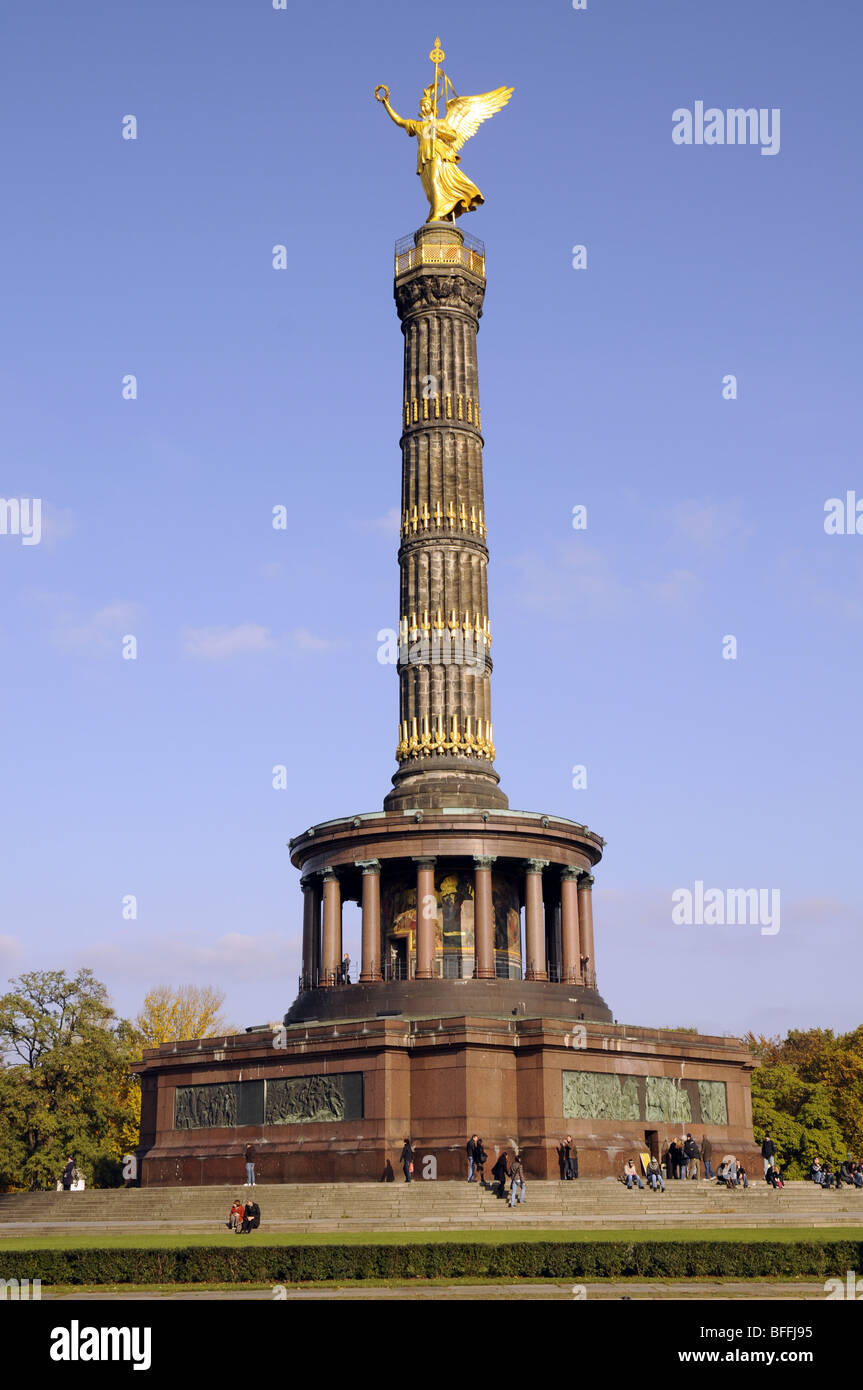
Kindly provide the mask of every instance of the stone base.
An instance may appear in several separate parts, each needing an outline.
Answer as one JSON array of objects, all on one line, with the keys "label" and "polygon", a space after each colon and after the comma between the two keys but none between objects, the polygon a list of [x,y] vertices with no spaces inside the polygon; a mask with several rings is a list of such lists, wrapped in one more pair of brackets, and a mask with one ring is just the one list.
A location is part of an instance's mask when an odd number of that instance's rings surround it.
[{"label": "stone base", "polygon": [[[380,1181],[393,1172],[401,1180],[399,1158],[405,1136],[413,1138],[417,1166],[431,1162],[439,1179],[466,1178],[465,1144],[471,1133],[481,1134],[492,1164],[501,1149],[520,1146],[528,1178],[559,1178],[557,1147],[565,1134],[575,1137],[581,1177],[618,1176],[625,1160],[647,1150],[653,1135],[663,1153],[668,1139],[692,1132],[699,1142],[706,1132],[712,1141],[714,1168],[726,1151],[748,1161],[750,1173],[758,1174],[761,1164],[753,1141],[749,1082],[754,1063],[748,1050],[737,1040],[591,1021],[577,1022],[556,1018],[494,1018],[464,1015],[421,1019],[368,1018],[173,1044],[147,1051],[138,1069],[142,1078],[141,1180],[144,1186],[196,1185],[243,1181],[243,1146],[255,1145],[257,1182]],[[254,1120],[209,1128],[175,1128],[177,1087],[216,1086],[223,1116],[225,1093],[234,1097],[235,1119]],[[311,1116],[273,1124],[269,1096],[285,1098],[284,1081],[298,1079],[288,1111]],[[698,1082],[724,1082],[723,1088],[698,1086]],[[188,1092],[179,1109],[189,1117]],[[565,1073],[589,1073],[587,1081]],[[726,1105],[722,1124],[720,1093]]]},{"label": "stone base", "polygon": [[384,811],[399,812],[413,810],[436,811],[443,808],[508,810],[508,799],[499,788],[499,776],[493,768],[474,759],[437,757],[404,765],[392,778],[393,788],[384,799]]},{"label": "stone base", "polygon": [[468,1015],[523,1019],[527,1017],[545,1017],[576,1022],[587,1020],[612,1022],[612,1012],[597,990],[578,984],[565,985],[540,981],[466,978],[360,984],[308,990],[299,995],[284,1019],[286,1025],[347,1020],[399,1017],[411,1020]]}]

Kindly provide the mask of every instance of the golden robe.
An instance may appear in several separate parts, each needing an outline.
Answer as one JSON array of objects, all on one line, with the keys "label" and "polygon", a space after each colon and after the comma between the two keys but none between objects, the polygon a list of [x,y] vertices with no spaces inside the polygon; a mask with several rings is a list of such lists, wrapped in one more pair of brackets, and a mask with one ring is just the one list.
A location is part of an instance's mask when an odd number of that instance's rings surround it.
[{"label": "golden robe", "polygon": [[404,122],[408,134],[417,138],[418,144],[417,168],[430,208],[429,220],[443,220],[454,212],[456,217],[473,210],[485,201],[481,192],[461,171],[458,166],[460,157],[451,147],[458,135],[443,118],[429,118],[421,120],[411,120]]}]

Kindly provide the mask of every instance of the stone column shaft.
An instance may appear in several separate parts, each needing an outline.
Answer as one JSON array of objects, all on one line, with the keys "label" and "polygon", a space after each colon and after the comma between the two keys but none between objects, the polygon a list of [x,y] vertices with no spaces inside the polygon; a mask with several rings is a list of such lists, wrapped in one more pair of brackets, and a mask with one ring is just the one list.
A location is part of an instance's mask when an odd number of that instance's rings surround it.
[{"label": "stone column shaft", "polygon": [[578,910],[581,933],[581,955],[584,962],[584,983],[591,988],[596,988],[596,973],[594,953],[594,940],[592,906],[592,889],[595,879],[589,874],[585,873],[580,876],[578,884]]},{"label": "stone column shaft", "polygon": [[340,885],[336,874],[331,870],[324,870],[323,875],[323,913],[321,986],[335,985],[338,979],[342,953],[342,910]]},{"label": "stone column shaft", "polygon": [[356,867],[361,868],[363,873],[362,890],[362,954],[360,982],[366,982],[381,980],[380,943],[381,935],[380,888],[380,863],[376,860],[356,862]]},{"label": "stone column shaft", "polygon": [[320,892],[317,884],[312,878],[302,879],[301,884],[304,896],[302,964],[302,989],[314,988],[317,983],[316,979],[320,957]]},{"label": "stone column shaft", "polygon": [[475,979],[495,979],[494,934],[494,915],[492,885],[492,865],[495,858],[486,856],[474,856],[474,889]]},{"label": "stone column shaft", "polygon": [[434,965],[435,929],[437,918],[434,879],[434,858],[415,859],[417,868],[416,941],[416,979],[433,979],[435,974]]},{"label": "stone column shaft", "polygon": [[525,978],[531,980],[547,980],[545,951],[542,885],[542,872],[549,862],[542,860],[529,860],[526,867],[525,906],[525,949],[526,963]]},{"label": "stone column shaft", "polygon": [[580,956],[578,901],[578,871],[571,868],[563,868],[561,880],[561,922],[562,956],[561,981],[567,984],[583,983]]}]

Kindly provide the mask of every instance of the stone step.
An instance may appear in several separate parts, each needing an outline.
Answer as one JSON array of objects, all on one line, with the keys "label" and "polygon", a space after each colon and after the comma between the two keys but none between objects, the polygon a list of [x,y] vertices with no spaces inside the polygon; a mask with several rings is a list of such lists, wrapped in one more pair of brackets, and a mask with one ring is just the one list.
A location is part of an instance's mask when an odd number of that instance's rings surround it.
[{"label": "stone step", "polygon": [[[790,1184],[779,1194],[759,1182],[746,1191],[729,1192],[709,1182],[670,1183],[665,1194],[625,1189],[613,1179],[568,1182],[528,1180],[526,1203],[513,1211],[493,1193],[462,1181],[403,1184],[350,1183],[338,1184],[257,1185],[254,1193],[262,1208],[265,1229],[275,1232],[356,1230],[489,1229],[517,1222],[526,1226],[592,1230],[647,1224],[655,1228],[792,1225],[863,1225],[863,1192],[848,1189],[839,1194],[824,1192],[805,1182]],[[206,1187],[98,1190],[70,1193],[0,1194],[0,1235],[56,1233],[72,1229],[90,1233],[224,1231],[227,1212],[235,1197],[247,1197],[251,1191],[238,1185]]]}]

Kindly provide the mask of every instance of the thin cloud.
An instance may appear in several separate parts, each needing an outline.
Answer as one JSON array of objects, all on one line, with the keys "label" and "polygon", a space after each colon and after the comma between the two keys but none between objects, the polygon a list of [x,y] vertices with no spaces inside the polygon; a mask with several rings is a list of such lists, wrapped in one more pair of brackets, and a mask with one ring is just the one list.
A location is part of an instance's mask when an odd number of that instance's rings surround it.
[{"label": "thin cloud", "polygon": [[734,540],[743,538],[753,533],[754,527],[742,516],[739,504],[735,502],[714,503],[691,499],[685,499],[671,507],[666,514],[676,535],[689,541],[703,549],[723,546]]},{"label": "thin cloud", "polygon": [[301,949],[301,934],[245,934],[225,933],[215,940],[203,942],[156,936],[141,939],[133,943],[119,940],[103,941],[79,953],[81,962],[97,966],[101,976],[116,979],[132,979],[140,983],[142,992],[168,978],[220,983],[227,979],[253,982],[273,978],[292,980],[296,975],[296,957]]},{"label": "thin cloud", "polygon": [[391,507],[385,515],[377,518],[352,520],[349,524],[354,529],[364,531],[374,531],[394,535],[398,534],[401,522],[400,513],[398,507]]},{"label": "thin cloud", "polygon": [[70,621],[55,631],[54,639],[61,647],[83,651],[105,651],[114,650],[141,612],[140,605],[127,601],[115,600],[95,612],[90,619],[83,623]]},{"label": "thin cloud", "polygon": [[268,628],[261,625],[248,623],[231,628],[222,627],[194,629],[186,629],[183,634],[185,652],[191,656],[208,660],[223,660],[251,653],[271,650],[275,644]]},{"label": "thin cloud", "polygon": [[22,947],[20,942],[14,937],[10,935],[0,935],[0,973],[5,973],[22,954]]},{"label": "thin cloud", "polygon": [[318,636],[304,628],[292,630],[291,639],[294,645],[301,650],[317,652],[336,649],[345,645],[345,644]]}]

